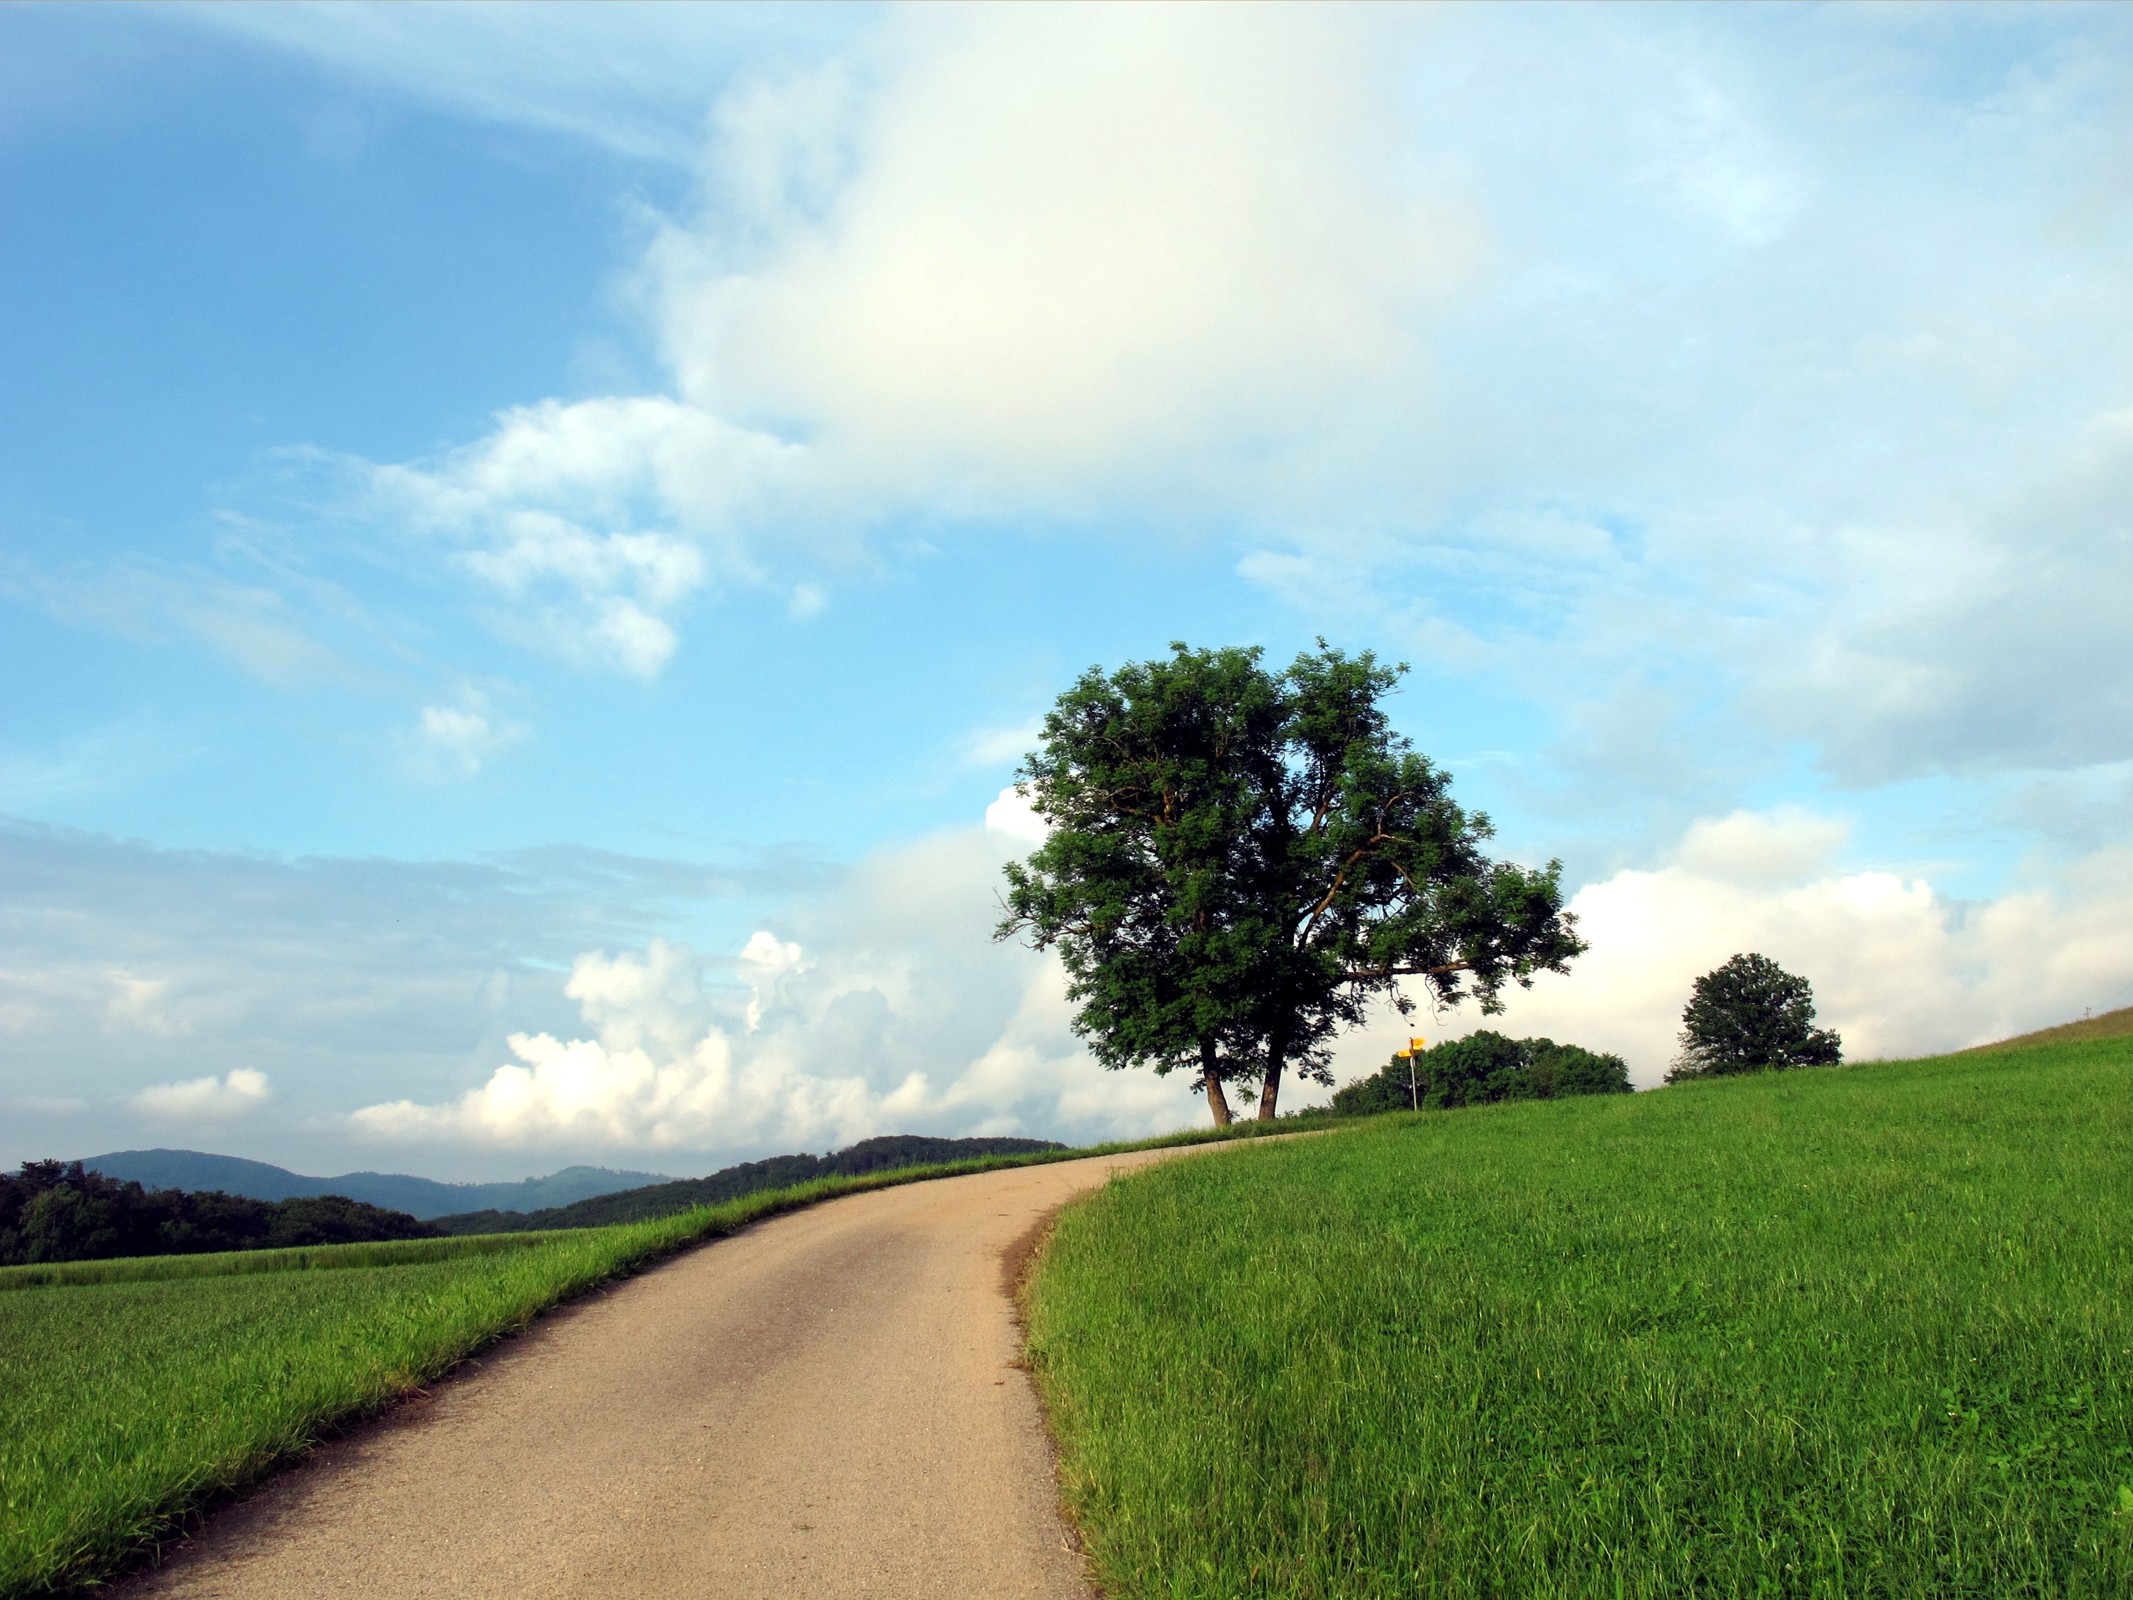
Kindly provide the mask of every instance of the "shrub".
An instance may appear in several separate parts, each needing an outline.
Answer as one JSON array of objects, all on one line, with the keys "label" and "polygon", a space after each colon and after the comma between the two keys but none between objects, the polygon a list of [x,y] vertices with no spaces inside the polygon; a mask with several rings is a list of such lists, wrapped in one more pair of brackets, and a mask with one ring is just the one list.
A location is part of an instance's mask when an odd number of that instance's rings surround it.
[{"label": "shrub", "polygon": [[1422,1052],[1411,1060],[1395,1056],[1381,1072],[1343,1088],[1334,1096],[1333,1109],[1337,1115],[1368,1115],[1391,1110],[1438,1109],[1525,1099],[1547,1099],[1585,1094],[1630,1092],[1628,1069],[1622,1058],[1543,1038],[1513,1039],[1492,1030],[1482,1030]]}]

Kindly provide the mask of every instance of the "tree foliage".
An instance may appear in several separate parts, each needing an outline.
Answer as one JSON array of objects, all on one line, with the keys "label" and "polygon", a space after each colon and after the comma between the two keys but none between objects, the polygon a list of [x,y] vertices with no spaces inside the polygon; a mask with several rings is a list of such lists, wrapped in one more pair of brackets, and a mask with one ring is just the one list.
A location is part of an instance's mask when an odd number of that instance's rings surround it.
[{"label": "tree foliage", "polygon": [[1327,1083],[1329,1042],[1381,998],[1408,1012],[1407,980],[1418,981],[1439,1005],[1472,996],[1493,1012],[1503,986],[1565,965],[1584,948],[1562,903],[1558,862],[1536,870],[1488,858],[1489,819],[1452,801],[1447,776],[1391,730],[1381,703],[1404,671],[1321,644],[1278,673],[1263,668],[1258,649],[1173,647],[1169,658],[1086,672],[1045,717],[1042,747],[1025,761],[1018,785],[1051,831],[1027,862],[1010,864],[1001,936],[1061,951],[1079,1031],[1105,1066],[1193,1071],[1220,1123],[1228,1120],[1225,1082],[1258,1081],[1261,1118],[1272,1118],[1285,1069]]},{"label": "tree foliage", "polygon": [[269,1202],[214,1191],[146,1190],[136,1182],[112,1180],[75,1162],[26,1162],[15,1176],[0,1172],[0,1266],[433,1237],[440,1231],[408,1215],[337,1196],[305,1197]]},{"label": "tree foliage", "polygon": [[1332,1108],[1337,1115],[1367,1115],[1396,1110],[1441,1109],[1525,1099],[1550,1099],[1578,1095],[1628,1093],[1632,1090],[1624,1058],[1543,1038],[1513,1039],[1495,1031],[1481,1030],[1420,1052],[1411,1059],[1396,1055],[1381,1072],[1346,1086],[1335,1094]]},{"label": "tree foliage", "polygon": [[1670,1083],[1692,1078],[1831,1064],[1841,1062],[1841,1040],[1835,1032],[1814,1027],[1815,1009],[1809,980],[1790,973],[1764,955],[1744,952],[1694,981],[1691,1000],[1684,1011],[1679,1054],[1666,1079]]}]

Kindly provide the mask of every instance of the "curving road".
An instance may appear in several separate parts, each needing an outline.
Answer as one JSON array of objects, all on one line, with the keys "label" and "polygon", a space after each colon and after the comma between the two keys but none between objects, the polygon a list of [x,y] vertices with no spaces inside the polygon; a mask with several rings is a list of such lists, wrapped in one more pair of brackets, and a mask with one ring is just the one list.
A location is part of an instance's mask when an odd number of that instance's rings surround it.
[{"label": "curving road", "polygon": [[772,1220],[553,1314],[432,1391],[316,1452],[171,1551],[164,1566],[118,1586],[125,1596],[392,1600],[396,1597],[690,1597],[694,1600],[935,1596],[1088,1600],[1081,1562],[1059,1517],[1050,1452],[1003,1284],[1003,1260],[1049,1211],[1120,1170],[1177,1153],[1166,1150],[1008,1170],[866,1193]]}]

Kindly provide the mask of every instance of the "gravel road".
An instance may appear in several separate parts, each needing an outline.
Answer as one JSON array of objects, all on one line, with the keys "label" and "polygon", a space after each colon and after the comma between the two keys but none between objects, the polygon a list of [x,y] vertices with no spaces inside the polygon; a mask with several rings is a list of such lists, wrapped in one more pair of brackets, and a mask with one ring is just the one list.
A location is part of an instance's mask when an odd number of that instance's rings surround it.
[{"label": "gravel road", "polygon": [[852,1196],[780,1218],[693,1252],[562,1311],[220,1512],[154,1570],[118,1586],[128,1600],[181,1596],[388,1600],[392,1597],[700,1597],[705,1600],[930,1596],[1088,1600],[1081,1563],[1059,1518],[1050,1452],[1003,1286],[1003,1258],[1052,1209],[1119,1171],[1175,1152],[1145,1152],[941,1180]]}]

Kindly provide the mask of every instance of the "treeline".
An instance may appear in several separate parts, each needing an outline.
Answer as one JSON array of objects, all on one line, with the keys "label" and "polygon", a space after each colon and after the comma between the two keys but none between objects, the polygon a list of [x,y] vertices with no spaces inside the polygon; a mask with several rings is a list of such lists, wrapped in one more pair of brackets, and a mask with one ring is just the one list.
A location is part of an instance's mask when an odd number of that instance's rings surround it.
[{"label": "treeline", "polygon": [[1410,1109],[1444,1109],[1506,1101],[1632,1092],[1624,1059],[1543,1038],[1513,1039],[1487,1029],[1416,1053],[1411,1059],[1396,1057],[1380,1073],[1342,1088],[1332,1100],[1335,1115],[1355,1116]]},{"label": "treeline", "polygon": [[16,1175],[0,1173],[0,1266],[438,1237],[439,1230],[406,1214],[331,1195],[267,1202],[215,1191],[147,1190],[138,1182],[114,1180],[81,1165],[54,1161],[26,1162]]},{"label": "treeline", "polygon": [[738,1164],[702,1178],[681,1180],[598,1196],[566,1206],[530,1212],[487,1210],[437,1218],[434,1227],[451,1234],[497,1233],[541,1229],[594,1227],[661,1216],[831,1176],[853,1176],[901,1167],[968,1160],[991,1155],[1024,1154],[1066,1148],[1057,1142],[1009,1137],[955,1139],[908,1135],[877,1136],[821,1157],[803,1153]]}]

